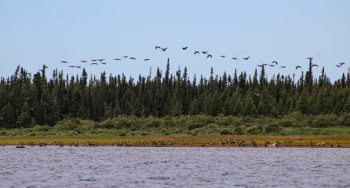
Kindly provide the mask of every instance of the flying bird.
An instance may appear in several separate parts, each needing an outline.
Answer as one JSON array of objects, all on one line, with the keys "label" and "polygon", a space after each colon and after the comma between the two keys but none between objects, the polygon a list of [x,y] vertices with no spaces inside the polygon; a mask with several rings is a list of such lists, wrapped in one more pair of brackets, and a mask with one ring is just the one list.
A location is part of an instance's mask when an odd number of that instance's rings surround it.
[{"label": "flying bird", "polygon": [[272,63],[276,63],[274,64],[278,65],[277,61],[273,61]]},{"label": "flying bird", "polygon": [[299,67],[301,70],[301,66],[296,66],[296,71]]},{"label": "flying bird", "polygon": [[200,52],[199,51],[195,51],[194,54],[200,54]]},{"label": "flying bird", "polygon": [[166,52],[165,51],[167,50],[167,46],[166,48],[162,48],[162,51]]},{"label": "flying bird", "polygon": [[98,63],[91,63],[91,65],[98,65]]},{"label": "flying bird", "polygon": [[209,54],[207,56],[208,59],[209,57],[212,58],[212,56],[213,55]]},{"label": "flying bird", "polygon": [[267,66],[267,64],[262,64],[263,66]]},{"label": "flying bird", "polygon": [[98,59],[98,61],[102,62],[102,61],[106,59]]},{"label": "flying bird", "polygon": [[123,58],[128,58],[128,56],[123,56]]},{"label": "flying bird", "polygon": [[316,64],[312,64],[312,67],[316,66],[317,67],[319,66]]},{"label": "flying bird", "polygon": [[149,59],[144,59],[144,61],[149,61]]},{"label": "flying bird", "polygon": [[263,65],[256,65],[259,67],[263,67]]},{"label": "flying bird", "polygon": [[106,62],[102,62],[101,64],[106,65]]},{"label": "flying bird", "polygon": [[341,65],[337,65],[334,67],[341,67]]},{"label": "flying bird", "polygon": [[76,66],[76,68],[81,68],[81,66]]},{"label": "flying bird", "polygon": [[66,61],[61,61],[61,63],[69,63]]},{"label": "flying bird", "polygon": [[81,62],[86,63],[88,62],[84,60],[80,60],[82,61]]},{"label": "flying bird", "polygon": [[96,59],[92,59],[91,61],[96,61],[94,62],[98,61]]},{"label": "flying bird", "polygon": [[113,60],[122,60],[117,58],[115,59]]},{"label": "flying bird", "polygon": [[221,56],[219,57],[225,58],[224,54],[223,56]]},{"label": "flying bird", "polygon": [[286,68],[286,66],[280,66],[282,67],[278,67],[281,68]]},{"label": "flying bird", "polygon": [[206,51],[202,51],[202,54],[207,54],[209,52]]},{"label": "flying bird", "polygon": [[161,49],[161,47],[159,46],[155,46],[155,49],[159,49],[157,48]]},{"label": "flying bird", "polygon": [[269,66],[274,67],[276,65],[271,65],[273,64],[269,65]]},{"label": "flying bird", "polygon": [[247,60],[251,57],[249,56],[245,58],[242,59]]},{"label": "flying bird", "polygon": [[70,66],[68,67],[74,68],[76,66]]},{"label": "flying bird", "polygon": [[237,60],[237,58],[235,57],[231,58],[234,60]]},{"label": "flying bird", "polygon": [[188,47],[184,47],[181,49],[186,50],[187,50]]},{"label": "flying bird", "polygon": [[132,57],[128,58],[131,60],[131,59],[136,60],[136,58]]},{"label": "flying bird", "polygon": [[341,65],[342,65],[346,64],[343,62],[338,63]]}]

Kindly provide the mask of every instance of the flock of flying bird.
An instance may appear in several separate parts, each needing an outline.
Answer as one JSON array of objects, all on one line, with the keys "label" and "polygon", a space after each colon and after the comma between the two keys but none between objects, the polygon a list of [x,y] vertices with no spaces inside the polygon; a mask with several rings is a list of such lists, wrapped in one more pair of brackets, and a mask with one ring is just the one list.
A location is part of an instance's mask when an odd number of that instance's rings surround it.
[{"label": "flock of flying bird", "polygon": [[[91,65],[100,65],[97,63],[99,60],[100,64],[106,65],[107,63],[102,61],[106,60],[104,59],[93,59],[90,61],[92,61]],[[207,52],[209,51],[204,51],[200,52],[198,51],[194,51],[194,55],[199,54],[204,54],[208,57],[205,58],[212,58],[212,55]],[[273,67],[279,64],[278,63],[277,61],[272,61],[272,64],[266,64],[256,65],[259,67],[267,66]],[[124,56],[121,58],[115,58],[114,60],[120,61],[123,58],[127,59],[128,58],[131,60],[136,60],[136,58],[134,57]],[[159,49],[165,52],[168,48],[167,47],[163,48],[162,48],[159,46],[155,46],[155,50]],[[344,62],[340,62],[339,65],[334,66],[336,67],[341,67],[345,64]],[[81,68],[81,66],[70,66],[68,67],[75,68]],[[247,60],[251,57],[250,56],[242,58],[245,60]],[[317,64],[313,64],[310,66],[314,67],[318,67],[318,65]],[[301,70],[301,66],[296,66],[295,70],[297,70],[299,67]],[[184,47],[181,49],[186,50],[188,49],[188,47]],[[87,63],[87,61],[83,60],[80,61],[83,63]],[[285,68],[288,66],[281,66],[278,68]],[[223,55],[222,54],[221,58],[225,58],[227,56]],[[237,60],[236,56],[231,59],[233,60]],[[311,57],[306,58],[309,59],[310,61],[314,58]],[[69,63],[66,61],[61,61],[61,63]],[[144,59],[144,61],[148,61],[151,59]]]}]

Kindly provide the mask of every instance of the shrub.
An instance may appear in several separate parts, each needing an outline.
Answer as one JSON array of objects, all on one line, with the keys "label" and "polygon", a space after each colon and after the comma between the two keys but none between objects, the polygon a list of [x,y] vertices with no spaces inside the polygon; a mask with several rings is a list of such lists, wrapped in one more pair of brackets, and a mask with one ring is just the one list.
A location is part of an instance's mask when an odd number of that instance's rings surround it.
[{"label": "shrub", "polygon": [[42,126],[38,125],[35,125],[33,129],[33,130],[38,132],[42,131],[47,132],[49,129],[50,128],[46,125]]},{"label": "shrub", "polygon": [[246,129],[245,133],[249,135],[254,135],[261,134],[263,132],[263,128],[260,124],[259,126],[254,126],[247,129]]},{"label": "shrub", "polygon": [[34,136],[38,135],[34,132],[29,133],[29,136]]},{"label": "shrub", "polygon": [[146,132],[143,132],[139,135],[144,136],[150,135]]},{"label": "shrub", "polygon": [[121,136],[126,136],[126,132],[125,134],[124,132],[119,135]]},{"label": "shrub", "polygon": [[280,126],[278,125],[280,124],[275,123],[271,123],[269,124],[265,127],[264,132],[269,133],[279,133],[281,130]]},{"label": "shrub", "polygon": [[286,119],[279,121],[279,125],[283,127],[293,127],[293,125],[294,121],[289,119]]},{"label": "shrub", "polygon": [[220,135],[229,135],[229,131],[225,129],[223,129],[222,131],[221,129]]},{"label": "shrub", "polygon": [[132,135],[133,135],[137,134],[134,132],[129,133]]},{"label": "shrub", "polygon": [[106,119],[108,120],[103,121],[101,124],[103,128],[109,129],[113,128],[114,124],[112,120],[110,119]]},{"label": "shrub", "polygon": [[311,127],[318,128],[323,128],[327,127],[331,124],[329,120],[329,119],[326,118],[321,115],[322,116],[319,116],[312,122]]},{"label": "shrub", "polygon": [[7,133],[4,131],[0,131],[0,134],[1,136],[5,136]]},{"label": "shrub", "polygon": [[236,127],[233,132],[232,134],[237,135],[243,135],[244,133],[243,129],[240,127]]}]

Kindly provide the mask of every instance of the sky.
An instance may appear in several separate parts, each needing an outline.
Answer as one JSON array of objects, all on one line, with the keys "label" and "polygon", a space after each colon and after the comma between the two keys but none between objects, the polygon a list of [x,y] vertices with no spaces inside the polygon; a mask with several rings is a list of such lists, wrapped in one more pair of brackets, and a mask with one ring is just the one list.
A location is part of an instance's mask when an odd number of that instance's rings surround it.
[{"label": "sky", "polygon": [[[313,57],[313,63],[319,66],[313,68],[314,79],[319,76],[323,66],[328,77],[333,81],[341,78],[343,73],[347,74],[350,66],[350,0],[331,1],[327,0],[295,0],[291,1],[269,0],[263,1],[247,0],[243,1],[227,0],[214,1],[192,0],[154,0],[150,1],[134,0],[123,1],[55,0],[50,1],[44,0],[29,1],[25,0],[0,0],[0,76],[6,78],[12,76],[18,64],[29,72],[36,73],[45,64],[48,68],[45,75],[50,79],[54,69],[63,70],[65,75],[81,75],[82,69],[67,66],[80,66],[86,68],[90,79],[91,74],[99,77],[104,70],[108,76],[121,74],[138,79],[139,75],[148,76],[151,68],[154,77],[158,66],[165,73],[167,59],[170,59],[170,71],[173,75],[180,67],[182,74],[186,65],[191,81],[196,73],[197,79],[201,76],[209,78],[211,66],[215,75],[234,74],[235,68],[239,73],[245,71],[252,76],[257,67],[259,74],[261,69],[257,65],[265,63],[270,64],[274,61],[279,62],[277,67],[265,67],[268,78],[278,74],[291,75],[298,79],[303,71],[308,71],[308,57]],[[105,59],[106,65],[91,65],[93,59]],[[214,57],[208,58],[203,54],[194,55],[194,51],[206,51]],[[156,50],[154,46],[167,47],[166,51]],[[121,58],[124,56],[135,57],[136,60]],[[346,62],[341,68],[335,67],[341,62]],[[294,70],[298,64],[302,69]],[[241,58],[251,56],[247,61]],[[66,60],[68,64],[59,63]],[[123,59],[117,62],[115,58]],[[278,68],[284,65],[288,68]],[[188,46],[188,50],[181,49]],[[234,56],[238,60],[231,60]],[[87,64],[80,61],[86,60]]]}]

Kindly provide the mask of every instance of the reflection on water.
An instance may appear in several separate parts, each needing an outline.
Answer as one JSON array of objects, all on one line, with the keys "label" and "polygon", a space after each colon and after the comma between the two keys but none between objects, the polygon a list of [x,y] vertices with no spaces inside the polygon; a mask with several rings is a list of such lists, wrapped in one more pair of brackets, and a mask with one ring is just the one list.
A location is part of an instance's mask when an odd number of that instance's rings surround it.
[{"label": "reflection on water", "polygon": [[0,187],[122,187],[350,187],[350,149],[340,148],[173,148],[153,148],[95,147],[91,148],[85,147],[29,147],[17,150],[14,146],[0,147]]}]

